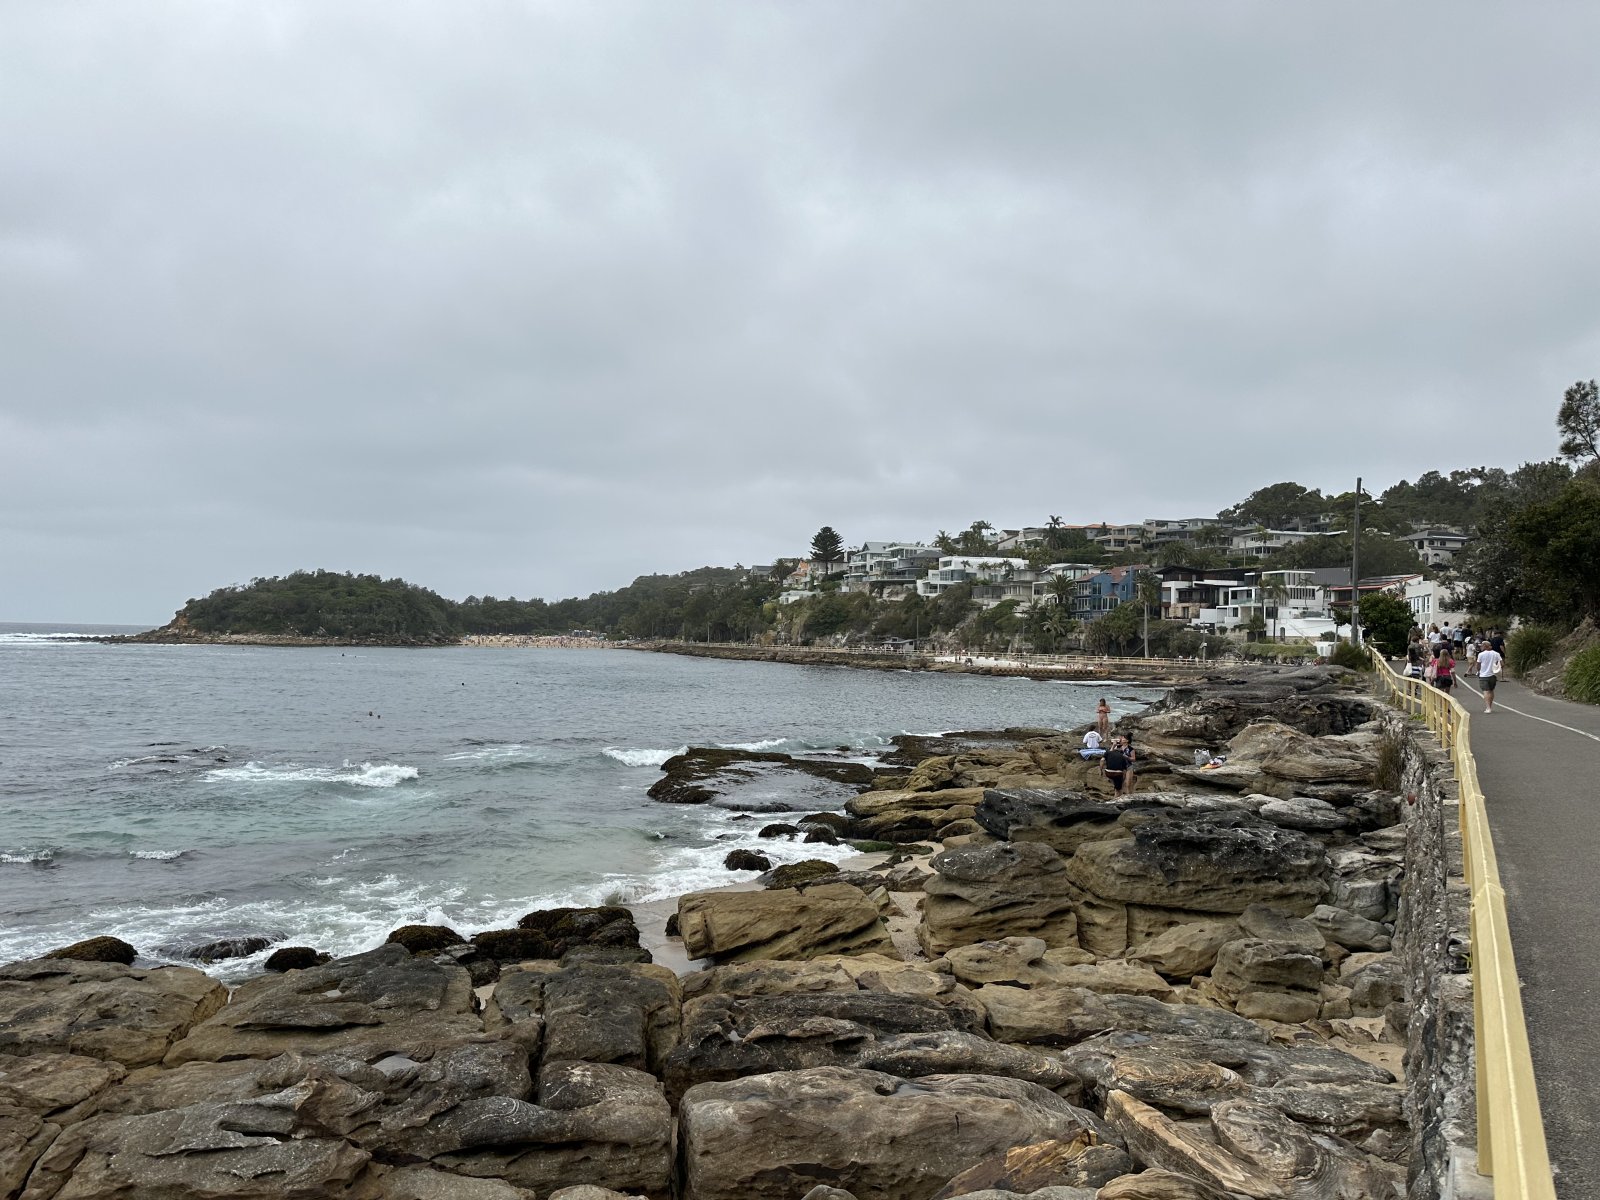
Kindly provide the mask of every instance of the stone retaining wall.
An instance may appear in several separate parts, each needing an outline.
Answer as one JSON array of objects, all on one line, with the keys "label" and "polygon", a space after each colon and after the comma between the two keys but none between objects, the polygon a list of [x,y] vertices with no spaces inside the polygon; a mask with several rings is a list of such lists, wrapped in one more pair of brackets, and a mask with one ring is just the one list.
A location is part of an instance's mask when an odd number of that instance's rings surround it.
[{"label": "stone retaining wall", "polygon": [[1474,1032],[1469,895],[1463,875],[1458,791],[1450,760],[1425,727],[1396,712],[1386,723],[1406,742],[1402,788],[1407,800],[1406,886],[1399,909],[1395,948],[1405,970],[1411,1002],[1406,1030],[1406,1075],[1413,1144],[1408,1180],[1409,1200],[1459,1200],[1493,1194],[1488,1180],[1475,1172],[1477,1138],[1475,1098]]}]

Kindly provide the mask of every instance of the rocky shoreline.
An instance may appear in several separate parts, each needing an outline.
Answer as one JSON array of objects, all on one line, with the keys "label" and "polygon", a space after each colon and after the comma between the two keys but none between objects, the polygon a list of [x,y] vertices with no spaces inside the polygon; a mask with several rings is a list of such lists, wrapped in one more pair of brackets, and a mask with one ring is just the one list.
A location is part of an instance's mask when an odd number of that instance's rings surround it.
[{"label": "rocky shoreline", "polygon": [[771,869],[759,884],[681,896],[663,933],[626,907],[548,910],[470,939],[440,926],[405,927],[370,952],[330,961],[309,948],[280,949],[272,972],[229,991],[196,968],[135,966],[131,948],[107,938],[0,969],[0,1199],[49,1200],[343,1196],[358,1200],[611,1200],[618,1195],[689,1200],[933,1200],[941,1197],[1136,1200],[1403,1196],[1414,1143],[1401,1064],[1411,1008],[1394,943],[1406,885],[1406,823],[1390,722],[1336,671],[1254,671],[1247,682],[1174,690],[1164,702],[1118,723],[1141,750],[1134,793],[1115,795],[1071,733],[1019,729],[905,743],[883,766],[697,750],[669,762],[652,798],[664,803],[716,803],[743,771],[798,769],[850,794],[840,810],[751,824],[729,853],[751,868],[770,839],[851,840],[888,851],[842,870],[821,860]]}]

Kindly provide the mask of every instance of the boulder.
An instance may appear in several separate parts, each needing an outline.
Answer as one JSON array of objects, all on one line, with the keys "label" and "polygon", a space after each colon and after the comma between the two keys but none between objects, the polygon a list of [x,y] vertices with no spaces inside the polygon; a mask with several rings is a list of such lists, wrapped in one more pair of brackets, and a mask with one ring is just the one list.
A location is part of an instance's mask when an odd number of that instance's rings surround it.
[{"label": "boulder", "polygon": [[1389,951],[1392,946],[1392,936],[1387,926],[1342,909],[1327,905],[1320,905],[1311,913],[1310,920],[1327,942],[1356,951]]},{"label": "boulder", "polygon": [[320,1053],[372,1049],[426,1056],[435,1046],[483,1031],[475,1010],[470,977],[465,969],[414,957],[402,945],[389,943],[374,950],[306,970],[258,978],[238,988],[228,1006],[195,1028],[166,1054],[167,1065],[247,1057],[272,1057],[285,1052]]},{"label": "boulder", "polygon": [[839,874],[838,864],[819,859],[808,859],[797,862],[779,865],[759,880],[770,890],[790,888],[828,876]]},{"label": "boulder", "polygon": [[1326,895],[1329,872],[1327,854],[1320,842],[1300,832],[1277,827],[1240,812],[1176,814],[1161,810],[1134,810],[1121,819],[1129,835],[1083,844],[1066,864],[1066,873],[1073,884],[1100,900],[1218,913],[1239,913],[1254,903],[1267,903],[1294,913],[1307,913]]},{"label": "boulder", "polygon": [[1175,925],[1128,952],[1129,961],[1149,966],[1164,977],[1181,981],[1210,971],[1219,951],[1224,944],[1243,935],[1235,918],[1225,916],[1216,916]]},{"label": "boulder", "polygon": [[236,930],[217,930],[213,929],[189,934],[171,939],[155,948],[154,954],[161,957],[183,959],[205,964],[254,955],[286,939],[287,935],[284,931]]},{"label": "boulder", "polygon": [[894,949],[878,907],[859,889],[849,885],[822,883],[800,892],[792,891],[694,893],[680,897],[678,906],[679,928],[687,953],[694,958],[739,961],[755,958],[805,958],[829,954],[880,953],[893,956]]},{"label": "boulder", "polygon": [[118,1062],[130,1068],[157,1062],[196,1025],[221,1009],[227,998],[227,989],[201,972],[187,967],[133,968],[117,963],[56,959],[14,963],[0,968],[0,1054],[24,1055],[53,1051]]},{"label": "boulder", "polygon": [[1202,1037],[1177,1037],[1124,1032],[1089,1039],[1062,1052],[1063,1063],[1082,1077],[1091,1097],[1102,1103],[1112,1092],[1122,1092],[1165,1111],[1202,1117],[1221,1101],[1242,1098],[1266,1104],[1313,1128],[1342,1136],[1365,1136],[1375,1130],[1405,1131],[1404,1091],[1387,1071],[1336,1048],[1316,1043],[1288,1045]]},{"label": "boulder", "polygon": [[294,1136],[302,1109],[315,1098],[319,1086],[308,1083],[248,1101],[200,1103],[158,1112],[89,1121],[67,1130],[41,1157],[30,1180],[29,1194],[75,1200],[159,1200],[173,1196],[201,1196],[221,1200],[312,1200],[345,1192],[363,1172],[371,1154],[336,1136]]},{"label": "boulder", "polygon": [[735,849],[725,856],[724,868],[731,871],[764,871],[771,870],[773,865],[770,859],[764,854],[748,849]]},{"label": "boulder", "polygon": [[[378,1193],[373,1200],[537,1200],[533,1192],[494,1179],[472,1179],[426,1166],[401,1166],[390,1171],[377,1180]],[[602,1189],[582,1187],[565,1189],[555,1195],[571,1200],[630,1200],[617,1193]]]},{"label": "boulder", "polygon": [[970,1196],[991,1189],[997,1194],[1037,1195],[1045,1188],[1094,1189],[1134,1169],[1133,1160],[1119,1147],[1101,1143],[1093,1133],[1069,1140],[1052,1140],[1016,1147],[989,1158],[963,1171],[936,1193],[933,1200]]},{"label": "boulder", "polygon": [[115,963],[132,966],[139,952],[130,944],[112,936],[101,936],[82,941],[48,952],[40,957],[45,959],[92,962]]},{"label": "boulder", "polygon": [[539,1073],[536,1103],[501,1097],[467,1101],[412,1131],[409,1152],[428,1158],[436,1165],[463,1175],[500,1179],[543,1196],[561,1187],[585,1184],[665,1199],[671,1187],[673,1130],[672,1115],[658,1083],[651,1076],[622,1065],[547,1060]]},{"label": "boulder", "polygon": [[779,822],[767,824],[758,831],[757,836],[761,838],[787,837],[791,839],[800,833],[798,826],[790,824]]},{"label": "boulder", "polygon": [[1395,920],[1403,869],[1391,856],[1351,847],[1343,847],[1329,851],[1332,871],[1327,899],[1329,904],[1370,920],[1389,922]]},{"label": "boulder", "polygon": [[331,960],[331,956],[309,947],[282,947],[269,956],[263,965],[265,970],[277,972],[310,968],[321,965]]},{"label": "boulder", "polygon": [[1122,808],[1101,798],[1069,789],[991,789],[984,792],[975,814],[976,823],[997,839],[1020,842],[1037,842],[1048,846],[1064,857],[1070,857],[1081,844],[1114,834]]},{"label": "boulder", "polygon": [[1224,1193],[1194,1176],[1158,1169],[1151,1169],[1137,1174],[1127,1174],[1109,1182],[1095,1194],[1095,1200],[1229,1200]]},{"label": "boulder", "polygon": [[1024,986],[1057,981],[1058,966],[1045,960],[1048,947],[1043,939],[1035,937],[1008,937],[951,948],[945,953],[944,960],[955,978],[966,984],[977,986],[989,983],[1008,983]]},{"label": "boulder", "polygon": [[1347,827],[1349,821],[1334,806],[1326,801],[1305,797],[1295,797],[1287,799],[1270,799],[1256,811],[1262,819],[1282,827],[1312,832],[1329,832]]},{"label": "boulder", "polygon": [[1382,1016],[1389,1005],[1406,1000],[1404,971],[1390,954],[1354,954],[1341,965],[1339,983],[1350,989],[1350,1002],[1355,1016]]},{"label": "boulder", "polygon": [[663,776],[650,787],[647,793],[652,799],[667,803],[690,804],[715,803],[740,783],[747,783],[765,772],[788,770],[853,789],[862,789],[871,786],[874,773],[872,767],[853,762],[799,758],[784,754],[713,747],[692,747],[662,765]]},{"label": "boulder", "polygon": [[1094,1116],[1040,1086],[1020,1081],[977,1075],[933,1075],[912,1081],[879,1072],[825,1067],[697,1085],[686,1093],[679,1108],[686,1197],[696,1200],[788,1200],[823,1182],[875,1200],[925,1200],[962,1170],[1014,1147],[1049,1140],[1070,1142],[1102,1127]]},{"label": "boulder", "polygon": [[908,1076],[962,1072],[1012,1076],[1056,1087],[1073,1084],[1072,1078],[1044,1056],[997,1045],[982,1035],[984,1016],[981,1007],[942,1003],[939,998],[874,990],[856,990],[740,998],[711,994],[692,1001],[685,1008],[683,1041],[669,1057],[665,1075],[669,1093],[676,1096],[696,1084],[770,1072],[822,1066],[866,1067]]},{"label": "boulder", "polygon": [[1209,1110],[1210,1137],[1173,1121],[1124,1092],[1112,1092],[1106,1101],[1107,1120],[1125,1139],[1134,1158],[1156,1167],[1196,1177],[1220,1191],[1269,1200],[1287,1196],[1391,1197],[1399,1194],[1404,1169],[1384,1163],[1329,1135],[1314,1135],[1270,1106],[1243,1099],[1222,1100]]},{"label": "boulder", "polygon": [[1281,798],[1304,797],[1338,802],[1355,799],[1375,786],[1378,732],[1369,728],[1343,735],[1310,736],[1270,718],[1248,725],[1228,742],[1227,763],[1220,768],[1178,767],[1174,772],[1181,777],[1212,787],[1231,787]]},{"label": "boulder", "polygon": [[956,821],[972,819],[983,794],[983,788],[971,787],[934,791],[918,790],[870,791],[846,801],[845,809],[854,819],[851,831],[858,837],[904,842],[935,836],[938,830]]},{"label": "boulder", "polygon": [[484,1011],[484,1029],[510,1037],[537,1054],[541,1041],[546,1058],[618,1064],[658,1074],[678,1040],[682,997],[676,975],[666,967],[647,964],[616,965],[584,963],[549,971],[534,965],[505,971]]},{"label": "boulder", "polygon": [[397,928],[389,934],[386,943],[400,945],[413,954],[432,954],[454,945],[465,943],[469,940],[448,926],[438,925],[408,925]]},{"label": "boulder", "polygon": [[[55,1140],[64,1126],[69,1126],[94,1109],[97,1098],[126,1075],[125,1068],[114,1062],[68,1054],[41,1052],[22,1057],[0,1055],[0,1196],[16,1196],[36,1162]],[[1057,1065],[1064,1079],[1072,1077]]]},{"label": "boulder", "polygon": [[1057,966],[1056,983],[1071,987],[1081,987],[1098,993],[1148,996],[1160,1000],[1171,1000],[1173,993],[1170,984],[1148,966],[1129,962],[1108,960],[1099,962]]},{"label": "boulder", "polygon": [[1239,915],[1238,924],[1243,932],[1253,938],[1287,947],[1298,953],[1319,958],[1327,941],[1318,927],[1310,920],[1289,915],[1268,905],[1251,905]]},{"label": "boulder", "polygon": [[958,946],[1016,936],[1034,936],[1053,946],[1076,945],[1077,925],[1064,860],[1045,845],[1026,843],[996,843],[947,849],[931,860],[934,875],[925,882],[923,916],[917,932],[922,946],[931,957]]},{"label": "boulder", "polygon": [[1112,1029],[1132,1030],[1155,1034],[1170,1034],[1261,1040],[1266,1036],[1250,1022],[1223,1010],[1180,1004],[1170,1004],[1144,996],[1102,995],[1085,988],[1048,984],[1027,988],[1003,984],[987,984],[973,993],[986,1010],[990,1035],[1001,1041],[1060,1046],[1068,1046]]}]

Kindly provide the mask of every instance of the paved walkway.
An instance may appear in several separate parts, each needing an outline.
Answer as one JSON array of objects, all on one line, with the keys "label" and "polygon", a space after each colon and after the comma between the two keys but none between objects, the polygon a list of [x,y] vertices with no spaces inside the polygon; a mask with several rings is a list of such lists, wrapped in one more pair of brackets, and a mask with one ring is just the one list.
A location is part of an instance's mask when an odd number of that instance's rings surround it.
[{"label": "paved walkway", "polygon": [[[1544,698],[1511,681],[1498,686],[1494,714],[1483,716],[1479,697],[1462,691],[1458,696],[1472,714],[1471,739],[1498,855],[1550,1153],[1561,1200],[1590,1200],[1600,1196],[1600,708]],[[1475,691],[1476,679],[1464,680]]]}]

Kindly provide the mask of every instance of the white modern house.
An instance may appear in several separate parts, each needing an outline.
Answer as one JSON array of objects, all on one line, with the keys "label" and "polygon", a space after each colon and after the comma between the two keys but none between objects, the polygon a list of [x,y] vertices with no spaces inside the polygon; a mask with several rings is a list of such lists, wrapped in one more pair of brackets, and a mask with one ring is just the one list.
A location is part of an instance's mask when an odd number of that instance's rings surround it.
[{"label": "white modern house", "polygon": [[1293,530],[1270,529],[1254,531],[1236,532],[1231,536],[1230,549],[1231,554],[1260,558],[1268,557],[1282,549],[1321,535]]},{"label": "white modern house", "polygon": [[842,590],[849,592],[875,592],[888,599],[902,598],[916,587],[919,580],[941,558],[941,551],[935,547],[904,541],[869,541],[846,555]]},{"label": "white modern house", "polygon": [[1326,590],[1316,584],[1309,570],[1264,571],[1256,581],[1232,585],[1220,591],[1218,608],[1201,610],[1200,621],[1228,631],[1248,623],[1259,613],[1265,622],[1267,635],[1275,640],[1316,640],[1336,629]]},{"label": "white modern house", "polygon": [[992,607],[1006,597],[997,586],[991,594],[978,595],[977,590],[985,585],[1005,585],[1011,582],[1021,573],[1031,574],[1024,559],[994,556],[944,555],[916,584],[917,594],[927,598],[937,597],[952,587],[964,583],[974,584],[975,598],[986,607]]},{"label": "white modern house", "polygon": [[1411,545],[1423,562],[1434,566],[1450,564],[1471,539],[1468,535],[1456,529],[1434,527],[1418,529],[1400,539]]}]

